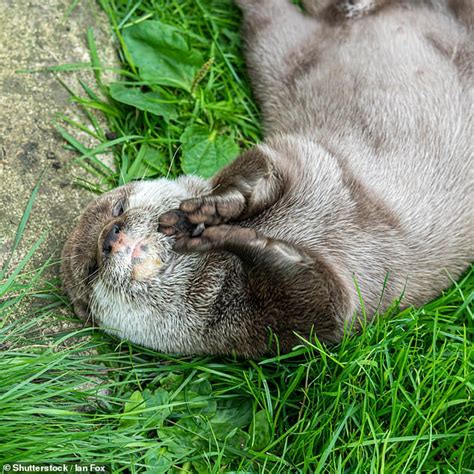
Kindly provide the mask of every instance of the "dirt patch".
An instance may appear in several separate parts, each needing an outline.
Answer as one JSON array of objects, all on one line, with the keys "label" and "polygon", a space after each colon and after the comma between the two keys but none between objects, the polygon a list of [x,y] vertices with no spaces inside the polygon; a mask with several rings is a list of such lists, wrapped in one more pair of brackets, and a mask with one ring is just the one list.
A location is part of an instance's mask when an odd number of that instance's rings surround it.
[{"label": "dirt patch", "polygon": [[[73,185],[74,177],[81,173],[78,167],[70,166],[75,155],[64,148],[64,141],[54,128],[53,121],[58,113],[67,113],[78,116],[79,112],[70,102],[69,94],[51,73],[20,74],[18,70],[35,70],[43,67],[89,61],[86,37],[87,28],[92,27],[102,56],[110,62],[115,56],[112,40],[109,33],[107,19],[94,2],[82,2],[69,14],[70,0],[32,0],[25,2],[0,1],[0,45],[0,171],[0,265],[9,256],[17,227],[31,192],[43,171],[44,176],[22,244],[14,260],[21,258],[44,231],[48,232],[47,240],[38,251],[32,264],[36,265],[51,256],[58,257],[65,236],[71,228],[81,209],[92,197],[90,193]],[[77,91],[79,76],[89,83],[93,83],[92,73],[62,73],[60,78]],[[52,268],[52,273],[57,272],[57,266]]]},{"label": "dirt patch", "polygon": [[[55,262],[44,274],[49,279],[58,275],[60,252],[66,236],[73,226],[82,209],[93,197],[91,193],[74,184],[74,178],[81,175],[81,169],[72,162],[77,155],[65,149],[65,143],[53,125],[59,113],[77,117],[82,113],[71,103],[69,94],[52,73],[22,73],[18,70],[36,70],[50,66],[89,61],[86,35],[88,28],[93,28],[99,52],[105,64],[111,64],[115,57],[115,50],[107,19],[96,3],[91,1],[81,1],[72,12],[68,11],[73,3],[69,0],[32,0],[19,2],[8,0],[0,0],[0,113],[0,268],[10,256],[17,228],[31,193],[39,177],[43,173],[41,184],[23,239],[11,262],[12,267],[25,255],[40,235],[47,231],[47,239],[35,254],[30,268],[37,268],[50,257]],[[89,84],[95,84],[92,72],[61,73],[60,78],[73,89],[79,90],[79,77]],[[34,313],[34,304],[26,301],[14,309],[14,314]],[[56,330],[63,326],[58,320]]]}]

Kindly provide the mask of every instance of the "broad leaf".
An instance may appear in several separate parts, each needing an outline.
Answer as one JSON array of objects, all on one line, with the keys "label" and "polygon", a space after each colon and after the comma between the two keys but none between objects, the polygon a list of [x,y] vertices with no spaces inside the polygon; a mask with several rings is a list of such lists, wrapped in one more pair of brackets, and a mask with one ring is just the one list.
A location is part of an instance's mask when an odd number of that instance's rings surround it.
[{"label": "broad leaf", "polygon": [[182,374],[177,374],[173,372],[171,372],[166,375],[160,379],[160,383],[161,387],[170,392],[172,392],[177,389],[181,385],[184,380],[184,375]]},{"label": "broad leaf", "polygon": [[145,414],[146,421],[145,423],[145,427],[150,428],[155,428],[163,426],[164,421],[171,413],[171,408],[168,406],[170,402],[170,396],[168,392],[162,388],[158,388],[152,392],[146,388],[143,392],[143,397],[146,403],[146,408],[154,408],[154,410],[148,411]]},{"label": "broad leaf", "polygon": [[235,428],[242,428],[249,425],[252,420],[252,405],[251,401],[245,398],[236,398],[219,402],[215,416],[210,420],[214,432],[218,438],[223,438]]},{"label": "broad leaf", "polygon": [[138,67],[141,78],[150,84],[170,85],[190,91],[196,73],[204,61],[199,53],[190,49],[185,39],[176,28],[158,21],[151,20],[142,22],[125,29],[123,35],[125,43],[134,63]]},{"label": "broad leaf", "polygon": [[185,402],[186,404],[176,408],[174,412],[182,411],[187,414],[191,412],[194,415],[205,415],[209,417],[215,415],[217,403],[212,397],[212,387],[210,383],[207,379],[200,379],[202,380],[194,381],[191,383],[181,392],[174,399],[175,402]]},{"label": "broad leaf", "polygon": [[173,458],[168,452],[166,448],[160,447],[155,447],[148,450],[145,457],[146,469],[146,474],[162,474],[170,472],[174,464]]},{"label": "broad leaf", "polygon": [[239,149],[237,145],[232,138],[219,135],[215,131],[211,131],[204,127],[192,125],[186,128],[180,139],[182,144],[182,151],[181,164],[183,172],[187,174],[196,174],[205,178],[208,178],[212,176],[223,167],[229,163],[237,156]]},{"label": "broad leaf", "polygon": [[169,452],[176,456],[188,456],[200,448],[202,449],[206,443],[206,437],[209,433],[202,433],[196,434],[196,426],[192,426],[192,431],[188,427],[182,428],[182,423],[178,423],[172,426],[165,426],[157,430],[157,435],[160,445],[166,446]]},{"label": "broad leaf", "polygon": [[134,391],[129,398],[124,407],[124,411],[120,418],[120,428],[139,427],[150,429],[153,428],[158,428],[162,426],[164,421],[171,413],[171,409],[169,406],[169,393],[161,387],[152,392],[146,388],[143,392],[138,391]]},{"label": "broad leaf", "polygon": [[123,428],[135,427],[139,425],[139,419],[141,416],[141,412],[145,407],[145,402],[141,392],[137,390],[130,395],[129,400],[125,404],[123,413],[120,418],[120,427]]},{"label": "broad leaf", "polygon": [[133,160],[126,172],[121,171],[123,184],[135,179],[143,179],[159,175],[165,175],[169,164],[168,164],[165,156],[157,149],[144,144],[140,149],[138,153]]},{"label": "broad leaf", "polygon": [[119,102],[135,107],[140,110],[148,112],[158,116],[162,116],[167,121],[176,118],[178,114],[174,105],[166,102],[166,101],[161,94],[155,91],[147,92],[143,92],[138,88],[129,88],[119,83],[114,83],[109,86],[109,92],[113,99]]},{"label": "broad leaf", "polygon": [[267,418],[267,414],[265,410],[261,410],[256,413],[249,430],[253,438],[252,448],[256,451],[264,450],[271,440],[271,428]]},{"label": "broad leaf", "polygon": [[246,450],[250,440],[250,435],[242,430],[240,429],[236,429],[225,438],[226,446],[234,449],[235,450]]}]

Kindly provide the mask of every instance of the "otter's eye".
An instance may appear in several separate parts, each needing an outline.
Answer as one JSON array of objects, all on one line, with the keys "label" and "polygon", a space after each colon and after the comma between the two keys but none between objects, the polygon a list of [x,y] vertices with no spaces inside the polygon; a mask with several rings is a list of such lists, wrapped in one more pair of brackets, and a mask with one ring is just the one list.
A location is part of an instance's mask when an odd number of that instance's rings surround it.
[{"label": "otter's eye", "polygon": [[115,203],[114,207],[112,209],[112,215],[113,217],[117,217],[121,215],[124,211],[125,203],[123,199],[120,199],[119,201]]}]

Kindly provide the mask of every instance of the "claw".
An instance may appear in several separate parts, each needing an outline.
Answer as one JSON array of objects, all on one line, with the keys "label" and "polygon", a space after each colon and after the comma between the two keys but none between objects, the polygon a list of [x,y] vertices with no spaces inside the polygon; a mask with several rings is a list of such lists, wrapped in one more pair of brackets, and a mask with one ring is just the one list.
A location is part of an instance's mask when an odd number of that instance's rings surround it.
[{"label": "claw", "polygon": [[205,228],[205,224],[203,223],[199,223],[192,232],[191,235],[193,237],[197,237],[201,235],[204,232]]}]

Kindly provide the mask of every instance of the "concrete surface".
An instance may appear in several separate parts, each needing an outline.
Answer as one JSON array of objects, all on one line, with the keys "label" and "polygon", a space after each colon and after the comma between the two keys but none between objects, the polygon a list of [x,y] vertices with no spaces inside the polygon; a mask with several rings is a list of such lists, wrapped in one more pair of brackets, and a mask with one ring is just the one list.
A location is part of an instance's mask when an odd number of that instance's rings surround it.
[{"label": "concrete surface", "polygon": [[[64,149],[65,143],[54,127],[52,121],[57,113],[65,113],[75,117],[79,113],[70,102],[68,93],[51,73],[19,74],[18,69],[34,69],[89,60],[86,38],[87,27],[93,27],[100,55],[110,63],[115,55],[107,19],[93,0],[81,0],[69,15],[66,15],[74,0],[0,0],[0,267],[10,254],[16,230],[31,192],[41,172],[45,170],[44,178],[22,243],[16,254],[13,262],[18,261],[44,231],[48,230],[48,238],[35,255],[32,264],[36,266],[51,256],[58,257],[67,232],[71,229],[81,209],[93,196],[88,192],[73,185],[73,178],[81,173],[80,168],[68,165],[76,155]],[[94,84],[92,74],[82,73],[61,73],[61,78],[75,90],[79,90],[78,77],[82,77],[90,84]],[[57,265],[50,270],[49,275],[57,274]]]}]

